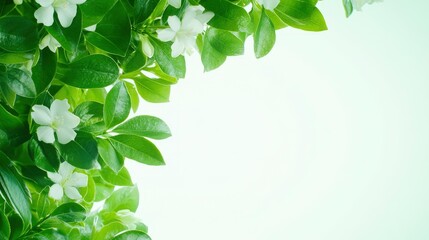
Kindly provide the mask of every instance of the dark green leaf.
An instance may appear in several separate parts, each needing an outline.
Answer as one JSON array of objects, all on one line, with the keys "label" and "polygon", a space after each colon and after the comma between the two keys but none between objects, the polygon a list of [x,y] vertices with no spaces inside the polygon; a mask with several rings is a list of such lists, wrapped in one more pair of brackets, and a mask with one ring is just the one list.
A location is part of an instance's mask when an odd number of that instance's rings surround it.
[{"label": "dark green leaf", "polygon": [[242,55],[244,52],[244,42],[232,32],[214,28],[209,28],[206,32],[206,38],[209,42],[211,46],[219,52],[227,56],[233,56]]},{"label": "dark green leaf", "polygon": [[66,51],[72,52],[76,51],[79,44],[80,39],[82,31],[82,19],[79,7],[77,13],[72,23],[69,27],[65,28],[62,27],[56,15],[55,16],[55,20],[52,26],[46,27],[46,29],[61,45]]},{"label": "dark green leaf", "polygon": [[117,0],[87,0],[87,1],[79,6],[82,12],[83,18],[83,27],[86,27],[94,25],[101,21],[105,15],[105,14],[109,12],[112,7],[116,4]]},{"label": "dark green leaf", "polygon": [[116,85],[111,89],[107,95],[106,100],[104,107],[104,117],[107,129],[124,121],[128,116],[130,112],[131,108],[131,100],[125,85],[123,81],[116,83]]},{"label": "dark green leaf", "polygon": [[63,69],[60,79],[63,82],[69,85],[80,88],[100,88],[108,86],[115,82],[119,76],[119,69],[116,63],[109,57],[104,55],[94,54],[80,59],[68,65],[67,68]]},{"label": "dark green leaf", "polygon": [[113,131],[119,133],[125,134],[136,135],[143,137],[147,137],[155,139],[163,139],[167,138],[171,136],[171,132],[169,128],[165,122],[158,118],[153,116],[141,115],[142,116],[137,116],[128,120],[114,129]]},{"label": "dark green leaf", "polygon": [[56,54],[52,52],[47,48],[43,49],[45,50],[40,51],[40,56],[37,63],[32,69],[32,78],[34,82],[37,92],[38,93],[40,93],[45,90],[49,86],[53,79],[55,75],[57,62]]},{"label": "dark green leaf", "polygon": [[38,46],[39,41],[38,39],[37,26],[35,22],[31,20],[24,17],[18,16],[8,16],[0,18],[0,48],[12,52],[25,52],[33,50]]},{"label": "dark green leaf", "polygon": [[79,130],[82,131],[92,133],[103,133],[106,129],[103,116],[103,105],[97,102],[87,101],[75,107],[74,114],[79,117],[81,121],[78,127]]},{"label": "dark green leaf", "polygon": [[36,88],[32,79],[31,80],[31,75],[28,71],[17,68],[16,68],[11,67],[6,69],[6,72],[0,71],[0,77],[1,81],[7,85],[10,89],[18,95],[23,97],[30,98],[34,98],[36,95]]},{"label": "dark green leaf", "polygon": [[0,239],[9,239],[10,234],[11,230],[11,225],[10,227],[9,221],[4,212],[2,211],[0,211]]},{"label": "dark green leaf", "polygon": [[149,18],[149,17],[155,9],[156,7],[160,1],[161,0],[135,0],[134,3],[134,13],[135,23],[137,24],[142,22]]},{"label": "dark green leaf", "polygon": [[118,172],[123,168],[124,161],[124,157],[122,156],[117,152],[109,141],[104,139],[97,139],[98,146],[98,150],[101,158],[107,166],[117,173]]},{"label": "dark green leaf", "polygon": [[119,153],[125,157],[129,158],[148,165],[165,165],[163,158],[161,154],[154,144],[142,137],[137,136],[133,135],[127,135],[119,135],[109,138],[112,144]]},{"label": "dark green leaf", "polygon": [[90,134],[83,132],[78,132],[78,133],[75,139],[67,144],[56,144],[56,146],[59,151],[61,156],[68,162],[72,165],[79,168],[85,169],[89,169],[93,168],[97,160],[98,156],[97,143],[94,138]]},{"label": "dark green leaf", "polygon": [[35,165],[41,169],[51,172],[55,172],[58,170],[60,162],[59,154],[55,148],[52,144],[48,144],[32,139],[29,143],[29,152],[31,157],[34,161]]},{"label": "dark green leaf", "polygon": [[28,125],[19,118],[7,110],[4,106],[0,104],[0,148],[3,148],[12,145],[16,146],[28,140],[30,136],[28,130]]}]

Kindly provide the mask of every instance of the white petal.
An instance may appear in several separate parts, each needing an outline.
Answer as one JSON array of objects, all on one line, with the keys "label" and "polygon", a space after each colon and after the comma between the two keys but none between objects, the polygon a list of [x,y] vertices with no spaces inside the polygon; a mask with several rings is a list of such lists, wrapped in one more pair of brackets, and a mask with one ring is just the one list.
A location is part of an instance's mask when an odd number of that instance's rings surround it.
[{"label": "white petal", "polygon": [[76,172],[74,173],[73,173],[65,183],[64,186],[77,187],[86,187],[88,184],[88,176],[85,174]]},{"label": "white petal", "polygon": [[181,6],[181,0],[168,0],[168,4],[176,8],[180,8]]},{"label": "white petal", "polygon": [[200,14],[196,16],[197,20],[201,22],[200,23],[204,25],[208,23],[215,15],[213,12],[207,12]]},{"label": "white petal", "polygon": [[64,194],[62,186],[58,184],[55,184],[51,186],[49,190],[49,194],[48,195],[52,198],[56,200],[60,200],[62,199]]},{"label": "white petal", "polygon": [[170,27],[173,31],[177,32],[179,31],[181,26],[181,22],[179,18],[176,16],[172,16],[168,17],[168,20],[167,20]]},{"label": "white petal", "polygon": [[80,122],[80,118],[75,115],[74,114],[70,112],[66,112],[62,117],[63,119],[63,123],[60,127],[72,128],[72,129],[78,126]]},{"label": "white petal", "polygon": [[53,0],[37,0],[35,1],[43,7],[46,7],[52,5],[52,3],[55,1]]},{"label": "white petal", "polygon": [[72,174],[75,169],[76,168],[67,162],[62,162],[59,167],[58,173],[63,177],[63,179],[69,178]]},{"label": "white petal", "polygon": [[74,187],[66,187],[64,188],[65,192],[65,195],[69,198],[75,200],[81,199],[82,197],[78,190]]},{"label": "white petal", "polygon": [[67,99],[61,100],[55,99],[57,100],[54,100],[50,107],[50,111],[53,117],[56,116],[62,116],[66,113],[68,113],[68,108],[69,110],[70,106]]},{"label": "white petal", "polygon": [[19,5],[23,3],[23,0],[13,0],[14,2],[14,4]]},{"label": "white petal", "polygon": [[81,4],[85,2],[87,0],[67,0],[69,3],[74,4]]},{"label": "white petal", "polygon": [[142,51],[143,53],[150,58],[153,56],[154,52],[154,48],[150,41],[149,40],[147,36],[140,35],[141,37],[140,36]]},{"label": "white petal", "polygon": [[33,112],[31,112],[31,116],[34,121],[38,124],[43,125],[49,125],[52,123],[52,119],[50,110],[45,106],[41,105],[34,105],[32,108]]},{"label": "white petal", "polygon": [[53,13],[54,15],[54,9],[52,6],[49,6],[45,7],[41,7],[36,10],[34,14],[34,16],[37,20],[37,23],[41,23],[46,26],[50,26],[53,24],[54,20]]},{"label": "white petal", "polygon": [[94,32],[96,29],[97,25],[95,24],[90,26],[89,26],[85,28],[83,29],[87,31]]},{"label": "white petal", "polygon": [[172,44],[171,49],[172,47],[172,52],[171,54],[173,58],[175,58],[182,54],[183,54],[184,50],[185,50],[185,46],[184,45],[181,41],[177,40]]},{"label": "white petal", "polygon": [[273,10],[277,7],[280,2],[280,0],[258,0],[259,3],[264,6],[265,9],[269,10]]},{"label": "white petal", "polygon": [[77,134],[76,133],[73,129],[64,127],[63,127],[55,130],[56,133],[58,138],[58,142],[61,144],[66,144],[74,140]]},{"label": "white petal", "polygon": [[61,182],[63,178],[61,174],[57,173],[49,172],[47,172],[47,174],[49,178],[50,179],[55,183],[59,183]]},{"label": "white petal", "polygon": [[65,28],[69,27],[72,23],[73,20],[76,15],[77,11],[77,5],[68,3],[66,4],[59,6],[61,7],[56,7],[55,10],[56,11],[61,25]]},{"label": "white petal", "polygon": [[158,35],[158,39],[164,42],[172,41],[175,37],[176,36],[176,32],[171,29],[162,29],[164,30],[159,30],[157,31]]},{"label": "white petal", "polygon": [[46,143],[50,143],[51,144],[55,142],[54,132],[53,128],[52,128],[48,126],[40,126],[39,128],[38,126],[36,133],[37,131],[38,140]]},{"label": "white petal", "polygon": [[46,36],[42,38],[41,42],[39,44],[39,49],[43,50],[45,48],[48,46],[49,46],[50,38],[49,34],[48,36],[47,34]]}]

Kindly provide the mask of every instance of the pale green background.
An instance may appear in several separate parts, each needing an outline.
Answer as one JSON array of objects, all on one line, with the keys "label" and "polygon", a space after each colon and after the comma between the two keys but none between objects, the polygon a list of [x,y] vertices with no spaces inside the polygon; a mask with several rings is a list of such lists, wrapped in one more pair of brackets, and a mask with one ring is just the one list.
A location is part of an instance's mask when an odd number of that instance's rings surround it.
[{"label": "pale green background", "polygon": [[141,196],[139,215],[149,226],[153,240],[425,240],[429,237],[429,0],[387,0],[383,3],[367,6],[347,20],[344,15],[340,0],[329,0],[319,4],[330,28],[328,32],[314,33],[288,29],[278,32],[276,45],[269,56],[260,60],[253,59],[251,40],[245,56],[228,59],[225,65],[215,71],[204,75],[197,54],[188,59],[188,75],[172,91],[171,104],[144,104],[140,113],[159,116],[168,122],[173,132],[173,138],[157,143],[164,155],[168,165],[164,167],[150,167],[131,163],[133,177],[139,185]]}]

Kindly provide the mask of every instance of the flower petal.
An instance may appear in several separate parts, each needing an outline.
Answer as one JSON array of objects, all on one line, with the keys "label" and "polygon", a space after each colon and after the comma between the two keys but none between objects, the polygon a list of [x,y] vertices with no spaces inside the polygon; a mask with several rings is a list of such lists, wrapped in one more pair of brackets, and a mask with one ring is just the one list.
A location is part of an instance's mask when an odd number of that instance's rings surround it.
[{"label": "flower petal", "polygon": [[153,57],[154,53],[154,48],[153,46],[146,35],[140,37],[141,43],[142,52],[148,57],[150,58]]},{"label": "flower petal", "polygon": [[181,6],[181,0],[168,0],[168,4],[176,8],[180,8]]},{"label": "flower petal", "polygon": [[172,52],[171,54],[173,58],[175,58],[182,54],[183,54],[184,50],[185,50],[185,46],[181,41],[177,40],[172,44],[171,49],[172,47]]},{"label": "flower petal", "polygon": [[61,116],[67,113],[70,107],[70,106],[67,99],[60,100],[56,99],[57,100],[54,100],[50,107],[50,111],[53,117],[57,116]]},{"label": "flower petal", "polygon": [[64,188],[65,194],[66,196],[71,199],[75,200],[82,199],[82,196],[77,189],[78,188],[67,186]]},{"label": "flower petal", "polygon": [[52,122],[52,118],[50,110],[45,106],[41,105],[34,105],[32,108],[33,112],[31,112],[31,116],[32,118],[37,124],[42,125],[50,125]]},{"label": "flower petal", "polygon": [[58,142],[61,144],[65,144],[69,143],[69,142],[74,140],[77,134],[72,128],[62,127],[58,128],[55,131],[58,138]]},{"label": "flower petal", "polygon": [[203,13],[196,16],[196,18],[200,23],[204,25],[208,23],[215,15],[213,12],[208,12],[210,11]]},{"label": "flower petal", "polygon": [[37,19],[37,23],[41,23],[46,26],[50,26],[53,24],[54,20],[53,13],[54,15],[54,8],[50,5],[46,7],[41,7],[37,9],[34,13],[34,17]]},{"label": "flower petal", "polygon": [[87,175],[82,173],[74,172],[65,183],[64,186],[77,187],[86,187],[88,184],[88,177]]},{"label": "flower petal", "polygon": [[61,182],[63,178],[61,174],[58,173],[48,172],[47,173],[48,178],[52,180],[55,183],[59,183]]},{"label": "flower petal", "polygon": [[48,195],[52,198],[56,200],[60,200],[62,199],[64,194],[62,186],[58,184],[55,184],[50,187]]},{"label": "flower petal", "polygon": [[69,3],[74,4],[82,4],[87,0],[67,0]]},{"label": "flower petal", "polygon": [[48,126],[41,126],[39,127],[38,127],[36,132],[37,134],[38,140],[46,143],[50,143],[51,144],[55,142],[54,132],[53,128],[52,128]]},{"label": "flower petal", "polygon": [[164,42],[172,41],[175,37],[176,36],[176,32],[171,29],[162,29],[164,30],[159,30],[157,31],[158,35],[158,39]]},{"label": "flower petal", "polygon": [[62,162],[59,167],[58,173],[63,177],[63,179],[69,178],[72,174],[75,169],[76,168],[67,162]]},{"label": "flower petal", "polygon": [[72,4],[67,2],[67,3],[55,8],[56,13],[57,11],[58,18],[60,22],[61,26],[62,26],[65,28],[69,27],[72,23],[73,20],[76,15],[77,11],[77,6],[76,4]]},{"label": "flower petal", "polygon": [[175,16],[169,16],[167,20],[170,27],[173,31],[177,32],[179,31],[181,26],[181,22],[179,18],[180,17],[173,15]]},{"label": "flower petal", "polygon": [[46,7],[52,5],[54,1],[55,0],[37,0],[35,1],[43,7]]},{"label": "flower petal", "polygon": [[66,112],[62,117],[63,117],[63,122],[61,126],[60,127],[74,128],[78,126],[80,122],[80,118],[75,115],[74,114],[70,112]]}]

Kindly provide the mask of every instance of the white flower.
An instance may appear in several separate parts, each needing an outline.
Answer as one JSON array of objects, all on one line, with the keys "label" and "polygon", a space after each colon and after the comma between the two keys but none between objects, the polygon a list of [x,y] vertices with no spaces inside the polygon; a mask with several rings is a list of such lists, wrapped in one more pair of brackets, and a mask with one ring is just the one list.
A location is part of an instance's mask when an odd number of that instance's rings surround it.
[{"label": "white flower", "polygon": [[51,26],[54,21],[54,12],[56,12],[61,25],[65,28],[70,26],[77,12],[77,4],[82,4],[87,0],[37,0],[35,1],[42,6],[36,10],[34,14],[35,18],[36,18],[38,23],[41,23],[46,26]]},{"label": "white flower", "polygon": [[67,99],[62,100],[54,100],[49,110],[46,106],[40,105],[34,105],[32,108],[31,117],[37,124],[42,125],[37,128],[37,132],[38,140],[47,143],[54,143],[55,139],[54,132],[56,133],[59,143],[66,144],[75,139],[76,133],[73,129],[78,126],[80,122],[80,118],[69,112],[70,105],[68,103]]},{"label": "white flower", "polygon": [[14,4],[19,5],[23,3],[23,0],[13,0]]},{"label": "white flower", "polygon": [[273,10],[277,7],[280,2],[280,0],[257,0],[265,9],[273,11],[271,10]]},{"label": "white flower", "polygon": [[181,0],[168,0],[168,4],[176,8],[180,8],[181,6]]},{"label": "white flower", "polygon": [[53,52],[55,53],[58,47],[61,47],[61,45],[52,35],[48,34],[41,40],[40,44],[39,42],[39,47],[41,50],[47,47]]},{"label": "white flower", "polygon": [[371,4],[377,2],[381,2],[384,0],[352,0],[353,9],[358,10],[356,11],[361,11],[363,6],[366,4]]},{"label": "white flower", "polygon": [[88,183],[88,176],[82,173],[74,172],[75,167],[66,162],[62,162],[59,167],[58,173],[47,172],[48,177],[55,183],[50,187],[49,194],[50,197],[56,200],[61,200],[65,194],[69,199],[78,200],[82,198],[82,197],[77,188],[82,187],[86,187]]},{"label": "white flower", "polygon": [[172,47],[172,57],[177,57],[186,53],[191,54],[196,47],[196,39],[197,35],[203,32],[205,28],[207,23],[215,14],[211,12],[203,12],[204,8],[200,6],[189,6],[186,10],[181,21],[177,16],[170,16],[168,19],[168,24],[170,28],[159,30],[157,31],[159,40],[166,42],[169,41],[173,41]]},{"label": "white flower", "polygon": [[149,40],[147,36],[148,35],[139,35],[139,36],[141,43],[141,49],[144,54],[148,57],[151,58],[154,54],[154,48],[150,41]]},{"label": "white flower", "polygon": [[87,31],[94,32],[96,29],[97,25],[95,24],[90,26],[89,26],[85,28],[83,29]]}]

